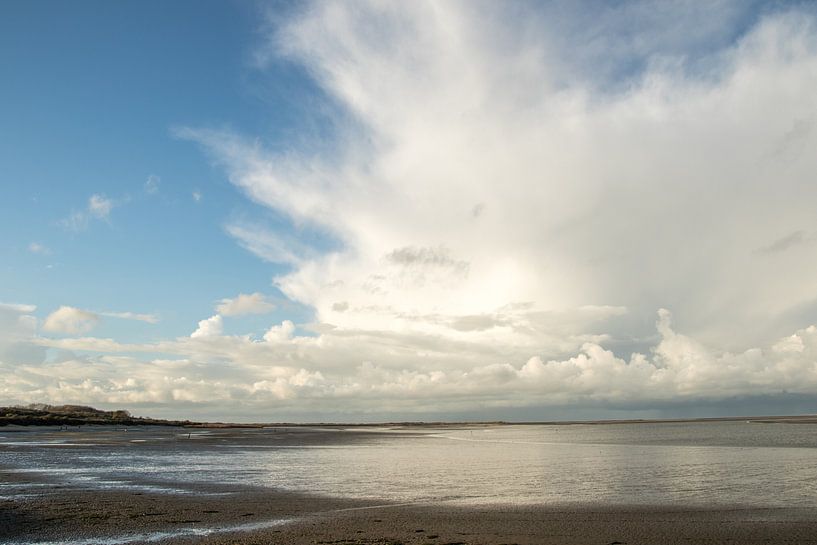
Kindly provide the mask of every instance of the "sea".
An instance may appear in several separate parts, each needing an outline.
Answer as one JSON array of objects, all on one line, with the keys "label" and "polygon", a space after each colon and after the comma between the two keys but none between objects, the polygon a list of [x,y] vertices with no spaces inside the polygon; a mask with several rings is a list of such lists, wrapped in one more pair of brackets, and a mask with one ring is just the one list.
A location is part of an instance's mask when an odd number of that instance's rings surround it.
[{"label": "sea", "polygon": [[190,429],[156,427],[0,428],[0,500],[13,500],[71,489],[119,489],[168,494],[201,494],[207,485],[246,485],[338,497],[382,500],[386,502],[441,502],[466,505],[513,504],[654,505],[817,506],[817,424],[730,422],[644,423],[547,425],[489,425],[361,428],[324,428]]}]

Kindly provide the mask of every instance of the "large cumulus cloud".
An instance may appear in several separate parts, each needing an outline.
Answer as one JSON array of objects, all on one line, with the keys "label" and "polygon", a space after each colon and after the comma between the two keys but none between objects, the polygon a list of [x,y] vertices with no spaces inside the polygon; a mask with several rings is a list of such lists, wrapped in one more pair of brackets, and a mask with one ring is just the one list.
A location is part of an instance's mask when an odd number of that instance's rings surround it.
[{"label": "large cumulus cloud", "polygon": [[[383,325],[381,309],[418,313],[479,314],[511,303],[530,302],[547,311],[591,305],[626,306],[634,316],[629,334],[646,334],[650,316],[660,307],[668,307],[692,334],[732,350],[780,335],[817,319],[817,225],[811,204],[817,195],[811,176],[817,167],[815,121],[817,113],[817,43],[814,14],[802,8],[766,12],[751,3],[720,3],[705,13],[686,4],[607,7],[591,16],[557,3],[543,11],[524,3],[508,11],[477,2],[358,4],[314,3],[272,30],[266,53],[285,57],[305,67],[337,108],[332,152],[304,153],[298,149],[268,150],[235,134],[193,129],[185,133],[203,143],[224,165],[232,181],[251,198],[290,218],[297,229],[312,229],[338,241],[335,250],[321,251],[287,234],[266,233],[265,259],[291,264],[292,271],[276,280],[287,296],[314,307],[320,320],[339,325]],[[251,231],[230,225],[229,231],[252,250]],[[393,328],[406,328],[405,321],[392,320]]]},{"label": "large cumulus cloud", "polygon": [[329,105],[328,130],[319,142],[266,148],[252,136],[192,127],[178,133],[203,144],[243,193],[290,222],[289,229],[264,229],[250,220],[225,226],[237,242],[263,259],[289,267],[273,281],[288,298],[315,309],[315,324],[275,324],[263,338],[222,335],[221,314],[202,321],[193,337],[135,346],[108,339],[35,339],[35,345],[91,355],[84,359],[14,367],[8,395],[117,403],[192,404],[291,411],[463,411],[483,407],[643,403],[651,406],[744,396],[817,393],[815,358],[817,311],[817,183],[817,131],[817,35],[813,8],[800,4],[768,6],[747,2],[719,2],[700,9],[686,3],[550,4],[461,2],[308,2],[283,19],[276,14],[257,56],[259,64],[293,62],[311,76]]}]

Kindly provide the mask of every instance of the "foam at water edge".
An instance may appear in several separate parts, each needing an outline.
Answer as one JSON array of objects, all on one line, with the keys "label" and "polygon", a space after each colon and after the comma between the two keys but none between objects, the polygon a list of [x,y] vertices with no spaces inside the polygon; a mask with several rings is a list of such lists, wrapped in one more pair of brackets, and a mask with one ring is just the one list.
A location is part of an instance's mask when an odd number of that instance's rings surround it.
[{"label": "foam at water edge", "polygon": [[199,537],[223,533],[253,531],[282,525],[292,521],[294,519],[275,519],[273,520],[210,528],[193,527],[183,528],[171,531],[161,531],[106,537],[99,537],[71,540],[61,539],[57,541],[46,541],[32,542],[12,541],[0,542],[0,545],[125,545],[137,542],[155,543],[168,539],[180,537]]}]

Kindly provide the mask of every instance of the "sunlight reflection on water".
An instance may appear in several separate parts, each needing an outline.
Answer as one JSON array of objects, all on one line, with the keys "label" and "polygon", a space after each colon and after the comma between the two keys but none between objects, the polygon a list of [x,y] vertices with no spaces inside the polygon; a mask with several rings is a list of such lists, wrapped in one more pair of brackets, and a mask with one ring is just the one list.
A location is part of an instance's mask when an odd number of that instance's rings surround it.
[{"label": "sunlight reflection on water", "polygon": [[7,472],[27,472],[69,487],[130,488],[153,492],[189,494],[199,485],[219,483],[261,486],[335,496],[403,501],[452,501],[458,503],[518,503],[670,504],[817,505],[817,492],[811,484],[817,480],[817,425],[751,424],[740,422],[705,423],[684,423],[548,426],[506,426],[486,428],[412,429],[410,433],[361,433],[355,431],[308,435],[302,443],[280,430],[234,430],[211,433],[194,441],[171,440],[181,434],[143,430],[126,434],[85,432],[84,436],[58,448],[42,447],[53,440],[46,432],[22,433],[7,438],[0,462]]}]

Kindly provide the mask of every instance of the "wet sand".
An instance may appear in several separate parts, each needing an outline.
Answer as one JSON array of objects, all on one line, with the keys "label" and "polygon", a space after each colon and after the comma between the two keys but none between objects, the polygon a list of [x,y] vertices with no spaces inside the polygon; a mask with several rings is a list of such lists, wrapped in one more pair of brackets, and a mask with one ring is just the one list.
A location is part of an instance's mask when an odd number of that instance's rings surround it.
[{"label": "wet sand", "polygon": [[469,509],[444,507],[408,507],[353,511],[326,516],[283,527],[275,534],[263,530],[238,540],[223,538],[205,541],[214,544],[240,543],[247,544],[291,543],[296,544],[328,543],[343,544],[491,544],[569,545],[612,544],[644,545],[706,543],[732,544],[777,543],[817,543],[817,524],[814,513],[780,510],[719,510],[696,509],[595,508],[587,506],[566,508],[548,507],[504,507]]},{"label": "wet sand", "polygon": [[147,542],[173,544],[305,544],[521,544],[639,544],[740,543],[817,543],[817,514],[814,510],[775,508],[670,508],[567,506],[490,506],[470,507],[382,504],[314,497],[264,489],[209,488],[208,494],[180,496],[112,491],[70,491],[0,503],[0,543],[109,544]]},{"label": "wet sand", "polygon": [[0,501],[0,542],[28,543],[45,542],[66,543],[92,538],[109,539],[111,543],[122,542],[130,536],[168,533],[204,533],[230,527],[262,527],[267,524],[280,524],[299,519],[315,512],[346,508],[353,505],[341,500],[324,499],[261,489],[221,487],[201,488],[201,493],[180,495],[100,490],[67,490],[49,494]]}]

